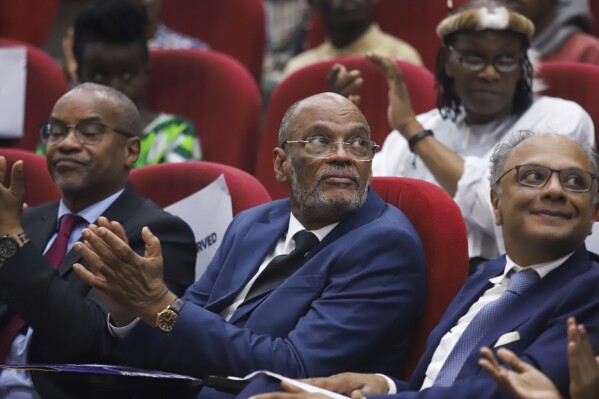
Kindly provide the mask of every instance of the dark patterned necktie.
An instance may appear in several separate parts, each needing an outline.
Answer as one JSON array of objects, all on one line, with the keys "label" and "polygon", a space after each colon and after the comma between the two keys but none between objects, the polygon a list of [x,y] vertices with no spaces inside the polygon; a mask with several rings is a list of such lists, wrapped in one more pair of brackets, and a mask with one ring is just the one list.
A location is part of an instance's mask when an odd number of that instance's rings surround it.
[{"label": "dark patterned necktie", "polygon": [[300,268],[303,263],[304,257],[320,242],[314,233],[304,230],[296,233],[293,238],[296,246],[294,250],[290,253],[277,256],[273,258],[254,282],[249,291],[244,301],[247,302],[255,298],[263,295],[273,290]]},{"label": "dark patterned necktie", "polygon": [[481,339],[494,327],[499,323],[504,315],[509,309],[513,302],[535,283],[539,280],[539,276],[535,270],[529,269],[525,269],[519,272],[511,274],[507,290],[496,300],[484,306],[472,320],[458,341],[443,365],[433,385],[438,386],[448,386],[452,385],[463,366],[466,360],[471,354],[473,350],[479,349]]}]

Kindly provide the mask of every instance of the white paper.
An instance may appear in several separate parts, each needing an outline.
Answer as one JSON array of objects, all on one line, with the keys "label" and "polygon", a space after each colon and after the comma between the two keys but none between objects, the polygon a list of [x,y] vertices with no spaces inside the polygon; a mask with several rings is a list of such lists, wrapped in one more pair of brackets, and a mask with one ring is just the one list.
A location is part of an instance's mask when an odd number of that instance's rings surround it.
[{"label": "white paper", "polygon": [[24,119],[25,101],[27,58],[27,51],[25,47],[0,47],[0,138],[21,138],[24,134]]},{"label": "white paper", "polygon": [[166,211],[179,217],[189,224],[194,234],[198,251],[195,276],[198,280],[204,272],[219,246],[226,230],[233,217],[231,197],[225,181],[224,175],[220,175],[214,182],[188,197],[177,202],[165,208]]},{"label": "white paper", "polygon": [[349,399],[349,397],[340,394],[318,387],[289,378],[270,371],[263,370],[261,371],[257,371],[246,376],[244,379],[252,379],[261,375],[266,375],[288,383],[303,390],[303,391],[311,393],[319,393],[327,396],[334,399]]},{"label": "white paper", "polygon": [[597,254],[599,254],[599,222],[594,222],[593,227],[593,233],[585,239],[586,249]]}]

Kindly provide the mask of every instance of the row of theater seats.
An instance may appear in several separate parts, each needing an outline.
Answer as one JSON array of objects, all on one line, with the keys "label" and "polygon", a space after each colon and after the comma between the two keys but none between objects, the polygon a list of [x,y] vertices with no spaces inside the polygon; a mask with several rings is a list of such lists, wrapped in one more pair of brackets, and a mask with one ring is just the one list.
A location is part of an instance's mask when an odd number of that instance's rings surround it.
[{"label": "row of theater seats", "polygon": [[[230,165],[254,174],[267,189],[273,199],[286,196],[286,188],[275,181],[272,169],[272,150],[277,144],[277,131],[284,112],[293,102],[328,89],[325,77],[335,61],[329,61],[313,65],[296,72],[278,86],[270,99],[264,119],[260,120],[261,108],[259,91],[255,82],[245,68],[232,58],[220,53],[188,50],[153,50],[151,54],[152,72],[146,103],[152,109],[179,114],[193,121],[197,129],[202,145],[205,160]],[[54,103],[66,90],[67,84],[61,70],[52,59],[39,49],[29,45],[25,117],[25,137],[19,140],[0,140],[0,146],[34,150],[39,140],[38,125],[47,120]],[[576,101],[591,114],[595,126],[599,126],[599,91],[594,89],[595,82],[599,81],[599,67],[588,64],[564,63],[544,63],[541,69],[542,76],[549,87],[546,94]],[[351,57],[341,60],[347,67],[361,69],[366,82],[360,93],[363,99],[360,107],[371,126],[373,140],[381,144],[390,129],[387,122],[387,83],[383,75],[362,57]],[[434,78],[429,69],[398,61],[403,70],[415,112],[420,113],[435,108]],[[0,40],[0,46],[14,44],[14,41]]]},{"label": "row of theater seats", "polygon": [[[467,237],[464,223],[459,208],[447,193],[435,185],[415,179],[391,177],[375,177],[372,186],[385,201],[401,209],[414,225],[424,244],[427,274],[427,299],[423,319],[416,334],[416,341],[410,357],[407,378],[424,350],[426,338],[431,329],[437,324],[445,308],[461,287],[467,277],[468,265]],[[223,173],[231,195],[234,215],[243,210],[269,201],[270,197],[263,185],[250,174],[230,166],[208,162],[191,161],[184,163],[161,164],[132,170],[130,180],[140,194],[165,207],[205,187]],[[24,150],[0,148],[0,155],[6,156],[9,169],[18,158],[25,161],[25,180],[28,204],[32,206],[60,198],[60,194],[46,171],[45,158]]]},{"label": "row of theater seats", "polygon": [[[261,72],[266,39],[265,31],[264,0],[163,0],[162,17],[166,24],[176,30],[191,36],[198,37],[210,44],[214,50],[228,54],[242,63],[250,72],[256,82],[260,81]],[[435,33],[435,27],[447,14],[446,2],[441,0],[379,0],[375,8],[373,20],[380,24],[383,30],[412,44],[420,53],[426,67],[433,69],[439,41]],[[59,0],[22,0],[16,1],[0,0],[0,37],[8,37],[22,40],[40,47],[44,44],[47,34],[55,16]],[[308,32],[308,47],[314,47],[324,39],[324,30],[319,19],[313,15]],[[590,0],[591,6],[595,21],[599,21],[599,0]],[[454,8],[462,4],[467,0],[453,0]],[[595,23],[595,35],[599,35],[599,24]]]}]

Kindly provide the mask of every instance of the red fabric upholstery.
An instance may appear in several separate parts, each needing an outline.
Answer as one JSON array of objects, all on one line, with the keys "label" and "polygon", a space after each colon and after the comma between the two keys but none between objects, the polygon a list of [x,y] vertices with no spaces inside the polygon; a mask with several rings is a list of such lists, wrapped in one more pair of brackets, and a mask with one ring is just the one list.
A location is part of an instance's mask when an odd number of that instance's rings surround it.
[{"label": "red fabric upholstery", "polygon": [[200,139],[205,160],[227,164],[250,172],[254,170],[260,132],[260,96],[256,83],[245,69],[237,61],[223,54],[191,50],[152,50],[151,55],[152,73],[146,99],[147,106],[153,110],[178,114],[193,121]]},{"label": "red fabric upholstery", "polygon": [[20,42],[0,38],[0,46],[27,46],[27,67],[24,132],[23,139],[0,139],[0,147],[14,147],[34,151],[40,139],[39,130],[39,125],[48,121],[54,104],[67,90],[67,82],[60,68],[52,58],[40,49]]},{"label": "red fabric upholstery", "polygon": [[[419,53],[425,66],[430,70],[434,70],[436,55],[441,43],[435,32],[436,26],[441,20],[447,16],[447,6],[445,1],[437,0],[379,0],[374,9],[373,20],[378,23],[383,31],[399,38],[411,44]],[[310,23],[308,31],[308,45],[311,48],[323,42],[325,36],[324,27],[318,15],[313,14]]]},{"label": "red fabric upholstery", "polygon": [[61,198],[61,194],[58,188],[54,183],[47,169],[46,162],[46,158],[29,151],[19,149],[7,148],[0,148],[0,156],[4,156],[7,161],[7,171],[5,184],[7,188],[10,183],[12,165],[19,160],[24,160],[24,174],[26,194],[26,201],[29,206],[36,206],[51,201],[57,200]]},{"label": "red fabric upholstery", "polygon": [[162,207],[167,206],[189,196],[211,183],[223,173],[232,199],[233,211],[234,215],[243,210],[253,207],[271,200],[267,191],[252,175],[231,166],[208,162],[191,161],[182,163],[166,163],[149,166],[133,170],[130,175],[130,180],[141,196],[152,200]]},{"label": "red fabric upholstery", "polygon": [[[278,86],[270,99],[265,119],[262,137],[259,149],[255,175],[267,189],[274,199],[288,197],[288,192],[286,186],[276,182],[273,171],[272,162],[272,151],[278,144],[278,129],[283,116],[287,109],[295,102],[306,97],[329,90],[326,77],[332,66],[337,62],[344,64],[348,69],[361,69],[365,82],[360,92],[362,99],[360,107],[370,125],[372,139],[381,145],[390,131],[387,119],[388,93],[387,79],[379,70],[363,57],[348,57],[332,61],[327,61],[315,64],[299,70],[288,77]],[[427,69],[404,62],[398,62],[403,71],[406,83],[409,90],[413,108],[416,113],[425,112],[435,107],[436,93],[433,88],[434,82],[434,77]]]},{"label": "red fabric upholstery", "polygon": [[597,90],[596,85],[599,80],[599,66],[590,64],[561,62],[546,62],[541,64],[541,77],[550,87],[543,93],[547,95],[564,98],[576,102],[580,105],[588,112],[592,119],[595,127],[595,135],[596,145],[599,145],[599,90]]},{"label": "red fabric upholstery", "polygon": [[467,233],[460,210],[451,197],[443,190],[437,186],[427,182],[415,179],[392,177],[374,177],[371,185],[385,201],[396,206],[404,212],[416,229],[424,246],[426,261],[427,287],[425,309],[415,339],[404,375],[405,379],[408,380],[424,351],[429,333],[438,322],[447,306],[461,288],[467,277],[468,271],[468,262]]},{"label": "red fabric upholstery", "polygon": [[58,6],[59,0],[20,0],[16,1],[12,0],[0,0],[0,37],[4,37],[18,40],[29,43],[38,47],[42,47],[46,40]]},{"label": "red fabric upholstery", "polygon": [[208,43],[212,49],[229,55],[237,59],[250,71],[256,82],[260,82],[265,44],[265,26],[263,0],[168,0],[164,0],[161,15],[167,26],[182,33],[199,38]]}]

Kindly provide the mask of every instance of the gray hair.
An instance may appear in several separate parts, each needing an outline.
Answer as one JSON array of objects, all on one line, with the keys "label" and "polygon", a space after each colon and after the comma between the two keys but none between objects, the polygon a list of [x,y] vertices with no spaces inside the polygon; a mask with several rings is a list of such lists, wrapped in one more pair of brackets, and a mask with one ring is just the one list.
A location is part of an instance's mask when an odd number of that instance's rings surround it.
[{"label": "gray hair", "polygon": [[118,127],[135,136],[140,137],[142,133],[141,118],[138,109],[128,96],[117,90],[108,86],[90,82],[78,85],[72,88],[69,92],[86,91],[92,91],[115,102],[122,117],[122,125]]},{"label": "gray hair", "polygon": [[295,112],[300,104],[304,100],[299,100],[292,104],[287,110],[284,115],[279,128],[278,137],[279,146],[282,146],[283,142],[289,139],[291,135],[290,126]]},{"label": "gray hair", "polygon": [[[530,130],[518,130],[510,133],[502,138],[494,147],[490,160],[490,174],[489,178],[492,188],[498,190],[497,181],[504,172],[505,162],[515,147],[524,141],[532,137],[543,136],[559,136],[564,137],[576,144],[582,149],[592,166],[594,176],[599,177],[599,159],[596,150],[586,141],[582,137],[576,136],[572,137],[553,132],[541,132]],[[595,202],[599,201],[599,192],[595,192]]]}]

